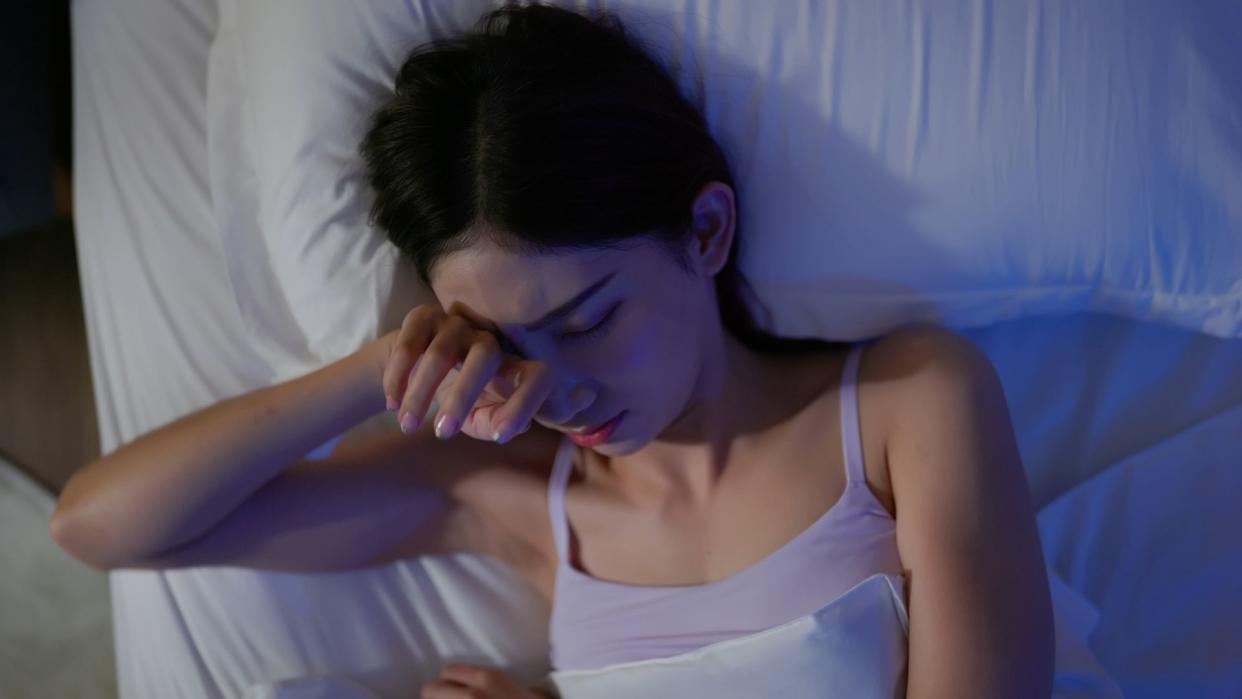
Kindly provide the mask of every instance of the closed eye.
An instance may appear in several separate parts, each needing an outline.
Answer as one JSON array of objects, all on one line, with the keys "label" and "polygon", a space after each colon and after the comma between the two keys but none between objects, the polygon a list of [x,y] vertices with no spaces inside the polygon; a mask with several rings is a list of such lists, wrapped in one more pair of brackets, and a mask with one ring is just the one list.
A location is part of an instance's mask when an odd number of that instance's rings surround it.
[{"label": "closed eye", "polygon": [[617,311],[621,304],[617,304],[601,321],[591,328],[583,331],[568,332],[560,334],[560,338],[567,341],[572,342],[586,341],[600,337],[607,332],[612,323]]}]

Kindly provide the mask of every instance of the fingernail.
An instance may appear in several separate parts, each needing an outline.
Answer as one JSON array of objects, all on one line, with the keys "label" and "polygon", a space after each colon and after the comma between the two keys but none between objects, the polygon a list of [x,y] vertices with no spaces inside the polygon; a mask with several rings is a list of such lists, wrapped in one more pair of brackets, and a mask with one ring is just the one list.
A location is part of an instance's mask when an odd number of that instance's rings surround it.
[{"label": "fingernail", "polygon": [[395,399],[390,395],[386,395],[386,406],[388,410],[393,410],[398,409],[399,405]]},{"label": "fingernail", "polygon": [[508,441],[509,437],[507,433],[508,429],[507,425],[502,425],[501,427],[497,428],[493,431],[492,438],[494,442],[502,444]]},{"label": "fingernail", "polygon": [[435,433],[438,438],[444,439],[451,435],[453,431],[457,428],[457,423],[456,419],[449,415],[445,414],[438,419],[435,425]]},{"label": "fingernail", "polygon": [[411,413],[407,412],[400,417],[400,424],[402,431],[408,434],[416,429],[419,421],[417,417]]}]

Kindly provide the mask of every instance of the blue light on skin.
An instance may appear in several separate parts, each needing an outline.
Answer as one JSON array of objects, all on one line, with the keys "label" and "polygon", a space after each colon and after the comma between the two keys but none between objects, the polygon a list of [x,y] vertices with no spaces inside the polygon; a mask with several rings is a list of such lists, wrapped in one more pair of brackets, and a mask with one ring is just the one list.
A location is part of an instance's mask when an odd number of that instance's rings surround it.
[{"label": "blue light on skin", "polygon": [[[598,388],[598,397],[583,422],[601,422],[624,410],[630,411],[612,440],[591,449],[592,457],[623,479],[648,492],[672,489],[709,493],[731,448],[765,425],[773,413],[788,405],[788,397],[775,390],[797,369],[791,360],[759,355],[724,330],[717,303],[714,277],[726,263],[733,230],[732,192],[725,184],[708,183],[695,201],[695,227],[686,243],[691,272],[685,272],[652,242],[639,238],[625,247],[522,256],[489,242],[496,232],[480,232],[476,246],[449,254],[438,262],[431,274],[432,287],[442,306],[485,326],[501,330],[520,356],[545,362],[556,375],[569,382],[588,381]],[[607,280],[590,298],[545,327],[532,330],[526,327],[607,276]],[[606,318],[607,328],[599,337],[580,341],[566,339],[566,333],[587,331]],[[544,424],[564,432],[567,428]]]}]

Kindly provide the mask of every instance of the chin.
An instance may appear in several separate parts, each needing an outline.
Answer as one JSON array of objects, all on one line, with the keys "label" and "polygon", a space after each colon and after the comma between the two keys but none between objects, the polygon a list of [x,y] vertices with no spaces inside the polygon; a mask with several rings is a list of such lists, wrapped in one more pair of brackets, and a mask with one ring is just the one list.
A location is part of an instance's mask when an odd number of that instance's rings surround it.
[{"label": "chin", "polygon": [[622,444],[613,443],[609,444],[601,445],[600,449],[607,451],[609,456],[614,457],[621,457],[628,456],[640,450],[643,445],[639,444],[628,447]]}]

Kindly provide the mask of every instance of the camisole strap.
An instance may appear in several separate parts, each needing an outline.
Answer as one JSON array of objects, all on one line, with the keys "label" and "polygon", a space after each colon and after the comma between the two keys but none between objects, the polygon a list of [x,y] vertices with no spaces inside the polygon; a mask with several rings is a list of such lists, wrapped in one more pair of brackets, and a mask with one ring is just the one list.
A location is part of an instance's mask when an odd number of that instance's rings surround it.
[{"label": "camisole strap", "polygon": [[548,509],[559,562],[567,560],[568,541],[567,518],[565,512],[565,490],[572,471],[572,458],[574,443],[564,436],[555,457],[553,470],[548,487]]},{"label": "camisole strap", "polygon": [[861,443],[861,433],[858,412],[857,389],[857,380],[860,361],[866,342],[858,342],[851,347],[845,361],[840,392],[840,407],[844,458],[846,464],[847,488],[866,484]]},{"label": "camisole strap", "polygon": [[[862,352],[866,343],[858,342],[850,349],[845,362],[840,393],[844,458],[846,463],[847,487],[855,487],[866,484],[863,464],[857,397],[857,376]],[[565,511],[565,492],[572,469],[572,455],[573,443],[565,436],[558,449],[548,488],[548,510],[559,562],[567,560],[568,540],[567,519]]]}]

